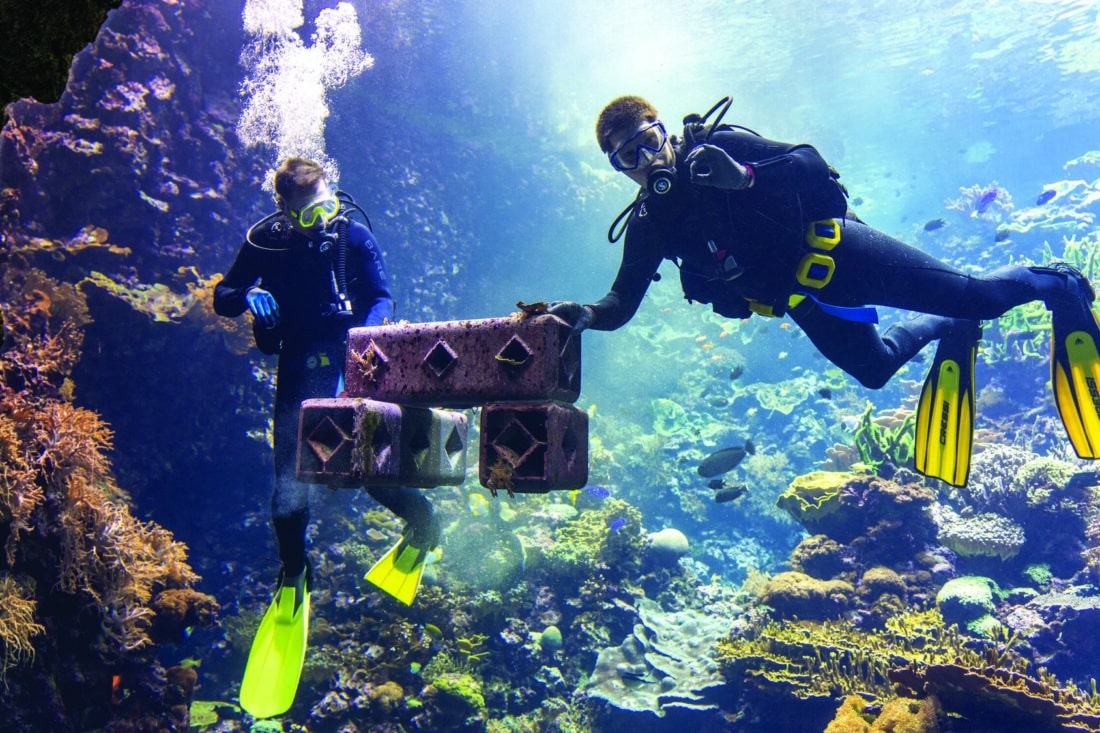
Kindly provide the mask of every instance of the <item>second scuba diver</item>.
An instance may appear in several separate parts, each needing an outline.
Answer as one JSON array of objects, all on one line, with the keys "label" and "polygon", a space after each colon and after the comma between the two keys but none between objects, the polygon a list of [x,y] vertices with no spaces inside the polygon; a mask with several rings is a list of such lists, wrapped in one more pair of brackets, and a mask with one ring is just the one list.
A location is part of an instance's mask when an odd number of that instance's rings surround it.
[{"label": "second scuba diver", "polygon": [[[347,333],[351,327],[382,325],[395,312],[380,248],[368,227],[348,217],[354,211],[367,217],[347,194],[331,191],[318,162],[289,157],[273,175],[277,211],[251,226],[230,270],[215,288],[214,311],[231,318],[250,310],[257,347],[266,354],[278,354],[274,416],[274,486],[271,507],[281,566],[273,603],[262,620],[253,644],[240,693],[241,706],[256,718],[282,714],[292,705],[304,659],[309,618],[309,571],[305,543],[309,514],[309,485],[296,480],[296,463],[300,404],[305,399],[337,396],[342,392]],[[367,577],[393,596],[395,586],[417,587],[425,556],[438,545],[441,530],[430,503],[417,488],[371,488],[370,496],[407,522],[400,542],[379,563],[390,570]]]},{"label": "second scuba diver", "polygon": [[[1094,386],[1100,378],[1100,331],[1091,309],[1094,292],[1084,275],[1060,262],[1044,268],[1009,265],[981,275],[968,274],[866,225],[851,213],[837,175],[813,147],[771,141],[744,127],[718,124],[731,103],[726,97],[705,114],[686,117],[683,137],[670,136],[653,105],[639,96],[623,96],[606,105],[596,123],[597,141],[613,167],[642,187],[635,200],[614,223],[608,239],[617,240],[616,226],[626,217],[622,262],[609,292],[596,303],[555,302],[549,311],[573,324],[575,329],[617,330],[633,317],[664,258],[676,262],[685,298],[712,305],[714,312],[730,318],[789,315],[824,356],[869,388],[879,388],[932,339],[941,342],[918,406],[916,465],[921,472],[961,486],[968,476],[973,424],[973,365],[983,319],[992,319],[1025,302],[1041,299],[1054,315],[1053,382],[1058,410],[1080,457],[1100,458],[1100,395]],[[879,332],[874,304],[916,311],[923,314]],[[706,121],[721,107],[713,123]]]}]

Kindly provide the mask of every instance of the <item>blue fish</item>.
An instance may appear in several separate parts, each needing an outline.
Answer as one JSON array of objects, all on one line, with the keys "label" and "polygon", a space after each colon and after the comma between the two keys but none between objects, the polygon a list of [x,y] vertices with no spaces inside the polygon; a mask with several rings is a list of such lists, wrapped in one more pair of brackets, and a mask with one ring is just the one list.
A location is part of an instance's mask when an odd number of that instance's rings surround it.
[{"label": "blue fish", "polygon": [[613,533],[619,531],[626,523],[626,519],[622,517],[618,517],[608,523],[609,530]]},{"label": "blue fish", "polygon": [[997,188],[994,187],[983,193],[981,197],[977,200],[973,207],[978,214],[984,213],[998,196],[999,192]]},{"label": "blue fish", "polygon": [[585,492],[590,496],[601,499],[606,498],[610,496],[610,492],[606,487],[598,485],[591,485],[584,488]]},{"label": "blue fish", "polygon": [[1040,206],[1048,202],[1055,197],[1057,192],[1051,189],[1043,191],[1037,198],[1036,203],[1037,206]]}]

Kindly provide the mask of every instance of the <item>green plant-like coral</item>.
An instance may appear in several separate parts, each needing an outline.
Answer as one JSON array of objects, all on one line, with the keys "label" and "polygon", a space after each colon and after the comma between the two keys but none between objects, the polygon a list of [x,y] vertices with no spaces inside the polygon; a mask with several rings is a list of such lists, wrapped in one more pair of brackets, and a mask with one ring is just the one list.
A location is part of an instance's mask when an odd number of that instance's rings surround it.
[{"label": "green plant-like coral", "polygon": [[[980,357],[988,364],[1023,359],[1045,359],[1049,351],[1048,344],[1051,332],[1050,312],[1042,301],[1032,301],[1012,309],[996,320],[994,328],[987,330]],[[1048,241],[1044,243],[1042,262],[1059,261],[1065,262],[1078,269],[1092,282],[1100,275],[1100,263],[1097,258],[1100,253],[1100,233],[1094,231],[1081,239],[1073,233],[1062,238],[1062,253],[1057,257]],[[1020,263],[1025,265],[1034,264],[1025,260]]]},{"label": "green plant-like coral", "polygon": [[883,472],[887,466],[905,466],[912,460],[914,449],[914,429],[915,415],[911,413],[901,421],[873,419],[872,414],[874,406],[868,403],[854,435],[854,442],[862,461],[874,474],[891,476],[893,471]]},{"label": "green plant-like coral", "polygon": [[471,675],[463,673],[445,673],[436,677],[431,681],[431,685],[444,697],[461,707],[466,709],[468,715],[476,714],[485,712],[486,708],[483,689],[481,683]]}]

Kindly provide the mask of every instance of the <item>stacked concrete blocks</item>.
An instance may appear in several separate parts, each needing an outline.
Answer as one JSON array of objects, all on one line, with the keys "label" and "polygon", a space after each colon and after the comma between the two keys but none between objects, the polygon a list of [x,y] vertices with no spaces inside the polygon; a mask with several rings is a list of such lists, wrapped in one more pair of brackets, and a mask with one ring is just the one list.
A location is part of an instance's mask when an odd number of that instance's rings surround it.
[{"label": "stacked concrete blocks", "polygon": [[580,390],[580,342],[565,322],[553,316],[515,317],[355,328],[349,334],[346,381],[349,394],[398,403],[452,407],[468,407],[506,401],[576,401]]},{"label": "stacked concrete blocks", "polygon": [[343,487],[374,486],[405,486],[427,488],[443,485],[458,485],[464,481],[468,435],[468,419],[463,413],[382,402],[363,398],[348,397],[306,400],[302,404],[300,414],[298,462],[297,472],[300,480]]},{"label": "stacked concrete blocks", "polygon": [[438,408],[482,406],[479,480],[492,491],[531,493],[580,488],[588,481],[588,414],[572,405],[579,395],[581,368],[580,341],[567,323],[553,316],[516,315],[504,318],[353,328],[349,333],[345,380],[348,397],[303,402],[299,440],[299,478],[339,486],[430,486],[460,484],[465,473],[466,415]]}]

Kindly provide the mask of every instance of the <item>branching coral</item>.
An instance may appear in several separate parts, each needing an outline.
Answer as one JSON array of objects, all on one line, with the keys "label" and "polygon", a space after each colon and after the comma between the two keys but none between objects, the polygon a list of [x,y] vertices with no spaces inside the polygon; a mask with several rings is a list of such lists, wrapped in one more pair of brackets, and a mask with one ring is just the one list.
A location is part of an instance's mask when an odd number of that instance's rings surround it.
[{"label": "branching coral", "polygon": [[[91,642],[102,659],[113,660],[151,643],[148,632],[154,613],[149,604],[154,595],[166,589],[190,587],[198,578],[185,561],[186,548],[161,527],[136,520],[125,503],[125,496],[114,479],[107,455],[114,437],[108,426],[94,413],[65,401],[57,388],[59,375],[67,375],[79,355],[79,330],[73,320],[54,321],[50,293],[66,291],[37,274],[8,281],[18,285],[36,284],[43,297],[9,300],[5,319],[12,335],[11,344],[0,356],[0,373],[5,378],[0,394],[0,518],[6,542],[3,564],[14,570],[32,572],[39,587],[59,590],[77,600],[77,609],[100,619],[100,636]],[[11,645],[6,659],[24,659],[20,645]],[[25,608],[15,601],[23,595],[12,594],[14,609]],[[34,543],[24,541],[33,528]]]},{"label": "branching coral", "polygon": [[[884,630],[859,630],[844,620],[819,623],[803,621],[769,622],[753,629],[745,637],[732,637],[718,643],[718,657],[730,682],[744,682],[763,687],[777,686],[800,698],[849,693],[860,693],[883,700],[895,695],[886,675],[897,666],[914,665],[918,667],[962,658],[979,665],[983,657],[965,645],[967,640],[952,627],[946,629],[938,612],[932,611],[902,614],[886,620]],[[1027,664],[1015,656],[1006,656],[1000,663]]]},{"label": "branching coral", "polygon": [[962,659],[920,667],[915,666],[901,667],[891,670],[888,676],[892,681],[918,694],[934,692],[944,708],[996,730],[1061,730],[1085,733],[1100,731],[1100,700],[1094,692],[1087,694],[1072,685],[1062,686],[1053,676],[1040,669],[1036,676],[1028,675],[1022,669],[1005,668],[992,663],[988,657],[978,660]]},{"label": "branching coral", "polygon": [[34,616],[36,603],[29,591],[9,575],[3,573],[0,577],[0,682],[4,681],[7,672],[10,668],[29,661],[34,655],[32,638],[44,632],[44,627],[36,622]]}]

